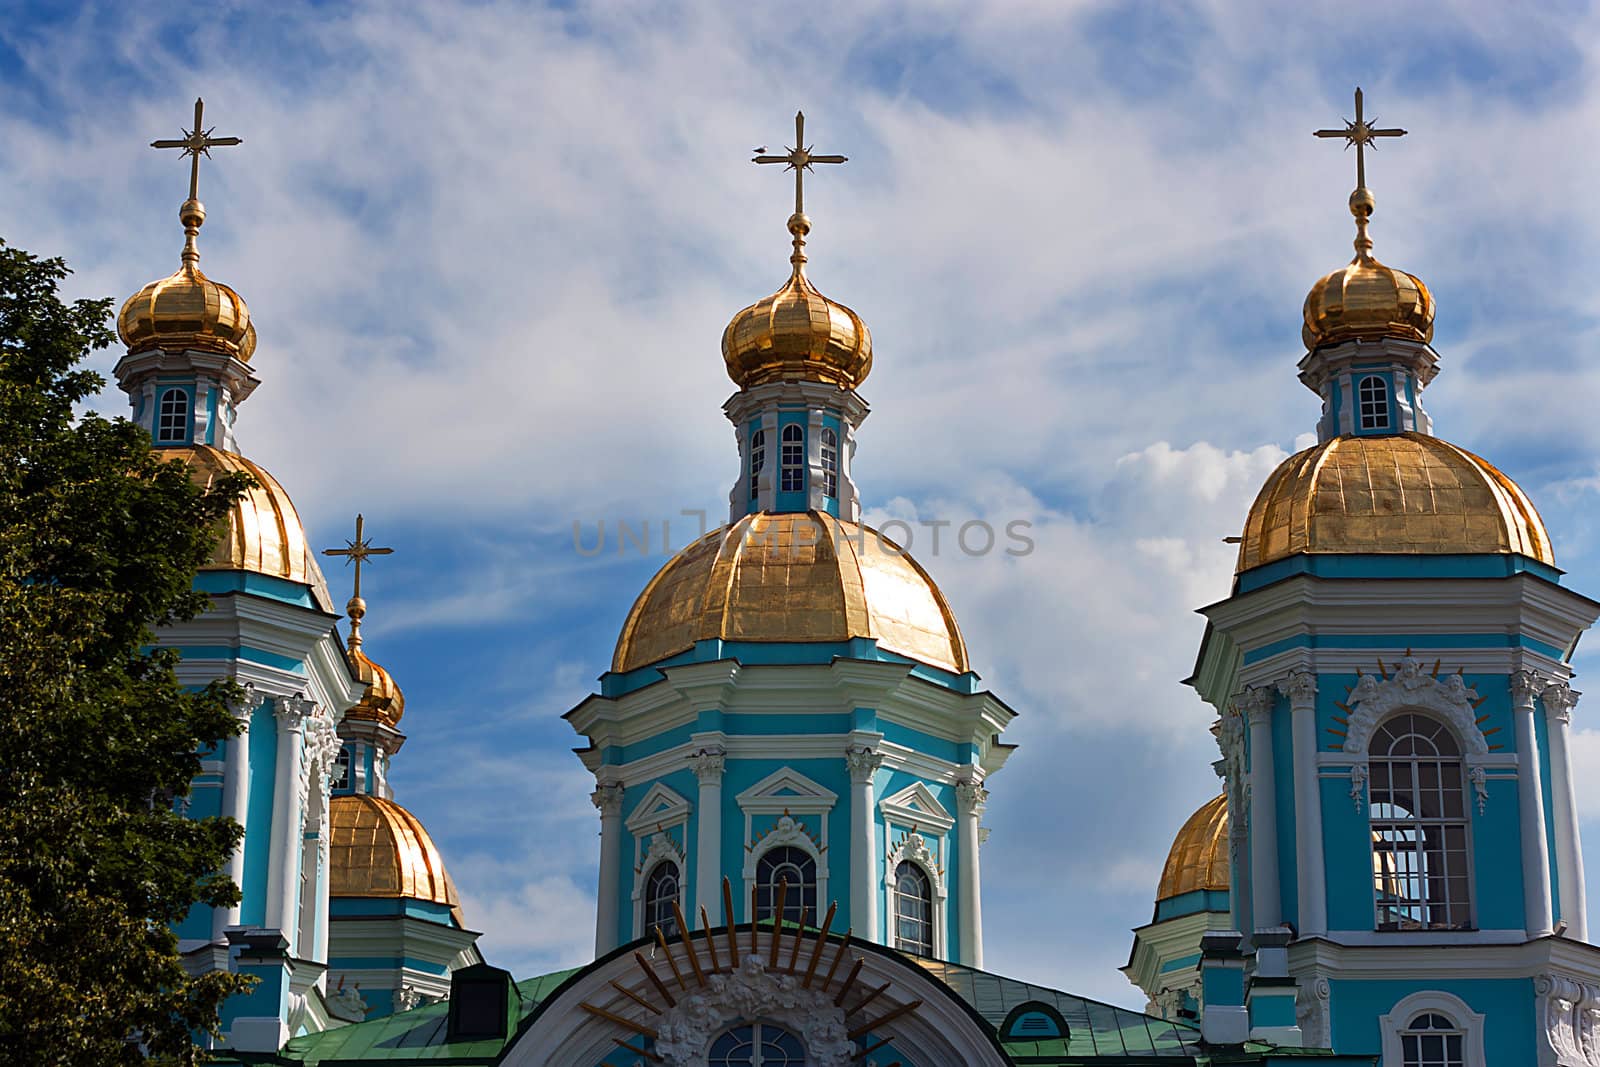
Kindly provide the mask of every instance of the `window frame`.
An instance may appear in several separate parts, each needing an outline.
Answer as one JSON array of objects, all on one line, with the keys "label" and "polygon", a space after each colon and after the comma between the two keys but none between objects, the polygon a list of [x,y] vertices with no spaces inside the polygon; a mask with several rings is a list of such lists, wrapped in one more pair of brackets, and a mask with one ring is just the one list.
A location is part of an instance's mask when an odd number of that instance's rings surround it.
[{"label": "window frame", "polygon": [[[1471,789],[1463,747],[1448,721],[1420,709],[1403,709],[1384,718],[1374,729],[1366,751],[1367,771],[1369,846],[1374,930],[1381,933],[1460,932],[1477,930],[1470,805]],[[1393,848],[1382,850],[1381,845],[1402,843],[1396,834],[1411,833],[1413,861],[1403,873],[1395,859],[1403,853]],[[1419,752],[1414,741],[1411,755],[1378,754],[1376,746],[1387,741],[1390,750],[1409,738],[1429,744],[1434,753]],[[1415,881],[1418,892],[1385,904],[1383,883],[1386,878],[1393,884]],[[1425,814],[1429,792],[1446,809],[1453,793],[1456,813]],[[1415,811],[1396,805],[1391,798],[1410,796]],[[1383,807],[1398,808],[1404,816],[1378,814]],[[1443,923],[1431,920],[1433,911],[1442,908],[1446,917]],[[1465,899],[1457,899],[1452,883],[1460,882]],[[1435,850],[1428,845],[1430,831],[1441,842]],[[1437,862],[1443,873],[1430,876],[1429,867]],[[1435,784],[1427,785],[1425,768],[1431,768]],[[1459,849],[1450,843],[1452,831],[1459,833]],[[1406,919],[1405,911],[1420,912],[1419,918]],[[1423,724],[1433,727],[1430,733],[1417,732]],[[1448,742],[1449,751],[1440,751],[1440,741]],[[1389,874],[1382,872],[1386,857]]]},{"label": "window frame", "polygon": [[823,496],[837,501],[839,495],[839,435],[831,426],[823,426],[820,436],[820,463],[823,479]]},{"label": "window frame", "polygon": [[1382,1063],[1387,1067],[1401,1067],[1404,1063],[1403,1040],[1415,1019],[1424,1014],[1440,1015],[1450,1022],[1462,1036],[1463,1067],[1487,1067],[1484,1046],[1484,1015],[1474,1011],[1457,996],[1437,989],[1413,993],[1401,999],[1385,1014],[1378,1019],[1382,1043]]},{"label": "window frame", "polygon": [[781,427],[779,435],[779,493],[805,493],[806,486],[805,427],[797,422],[788,422]]},{"label": "window frame", "polygon": [[[152,427],[153,431],[152,438],[157,445],[181,445],[190,443],[192,436],[194,399],[189,389],[180,385],[165,385],[160,388],[156,400]],[[167,401],[173,397],[181,401],[181,407],[169,411]]]},{"label": "window frame", "polygon": [[[734,1023],[719,1032],[707,1046],[706,1061],[711,1067],[805,1067],[810,1057],[803,1038],[799,1033],[782,1023],[767,1019],[756,1019]],[[794,1062],[786,1052],[784,1064],[763,1059],[762,1046],[770,1042],[764,1040],[762,1033],[764,1026],[791,1040],[799,1050],[800,1060]],[[748,1030],[750,1035],[747,1047],[752,1055],[747,1059],[733,1060],[728,1052],[724,1052],[719,1059],[713,1059],[718,1043],[732,1035],[736,1035],[742,1030]]]},{"label": "window frame", "polygon": [[[925,958],[937,958],[935,952],[937,942],[936,931],[939,915],[935,899],[934,880],[922,864],[908,858],[895,865],[890,915],[893,946],[896,950]],[[908,896],[903,887],[903,880],[908,876],[919,879],[922,890],[913,897],[922,907],[923,915],[920,920],[913,917],[909,920],[926,926],[926,940],[908,944],[902,938],[902,923],[908,918],[902,914],[903,905]]]},{"label": "window frame", "polygon": [[[684,884],[683,866],[674,858],[669,856],[658,859],[643,875],[642,918],[642,936],[653,936],[657,927],[661,928],[663,936],[670,938],[680,933],[675,915],[670,908],[674,902],[682,909]],[[670,866],[672,889],[670,896],[663,898],[657,898],[658,880]],[[659,916],[652,916],[652,909],[659,911]]]},{"label": "window frame", "polygon": [[766,428],[758,427],[751,432],[748,480],[748,497],[753,502],[759,499],[760,476],[764,467],[766,455]]},{"label": "window frame", "polygon": [[[757,923],[771,919],[777,900],[778,884],[783,880],[776,869],[769,873],[773,876],[770,881],[763,880],[763,866],[769,862],[769,857],[778,852],[791,853],[803,858],[803,862],[810,865],[810,881],[790,881],[785,892],[783,921],[787,923],[803,921],[813,923],[817,921],[821,882],[819,857],[811,850],[794,841],[774,844],[762,850],[755,858],[755,894],[752,920]],[[803,875],[805,869],[788,856],[777,867],[791,866]],[[798,888],[800,896],[794,896]]]},{"label": "window frame", "polygon": [[1358,432],[1375,432],[1388,431],[1393,428],[1393,401],[1390,385],[1381,374],[1365,374],[1356,381],[1356,425]]}]

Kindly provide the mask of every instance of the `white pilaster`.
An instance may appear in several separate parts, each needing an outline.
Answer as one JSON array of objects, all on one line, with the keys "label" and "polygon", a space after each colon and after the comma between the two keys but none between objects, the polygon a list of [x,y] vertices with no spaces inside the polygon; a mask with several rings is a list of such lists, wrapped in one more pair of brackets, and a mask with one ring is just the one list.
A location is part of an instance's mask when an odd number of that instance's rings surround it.
[{"label": "white pilaster", "polygon": [[304,804],[301,743],[304,723],[315,707],[313,702],[297,695],[274,698],[274,712],[277,722],[276,772],[272,824],[272,849],[269,862],[269,886],[265,912],[266,926],[278,930],[289,943],[288,953],[295,956],[297,944],[302,814]]},{"label": "white pilaster", "polygon": [[1550,888],[1550,871],[1541,776],[1533,717],[1535,700],[1542,687],[1536,676],[1526,671],[1518,671],[1511,676],[1510,685],[1516,733],[1521,849],[1524,886],[1526,934],[1531,938],[1551,934],[1553,927]]},{"label": "white pilaster", "polygon": [[[230,703],[229,710],[241,725],[241,731],[235,736],[227,739],[224,746],[225,760],[222,805],[222,814],[244,827],[247,819],[250,776],[249,757],[249,736],[250,718],[258,703],[253,684],[245,684],[243,697],[236,703]],[[213,910],[211,940],[224,943],[226,927],[240,925],[241,903]],[[244,843],[243,838],[229,856],[224,868],[230,881],[242,888],[244,861]]]},{"label": "white pilaster", "polygon": [[600,781],[590,798],[601,814],[601,853],[599,873],[596,934],[596,957],[603,955],[619,945],[618,912],[621,865],[622,810],[624,787],[617,782]]},{"label": "white pilaster", "polygon": [[958,882],[958,905],[960,934],[959,963],[981,969],[983,964],[980,864],[979,859],[980,839],[979,824],[989,794],[978,779],[970,778],[958,782],[956,788],[959,833]]},{"label": "white pilaster", "polygon": [[[691,760],[699,785],[697,810],[696,879],[695,897],[691,906],[704,907],[709,925],[714,926],[721,922],[721,840],[722,783],[725,765],[725,751],[719,747],[700,750]],[[695,917],[685,916],[693,927]]]},{"label": "white pilaster", "polygon": [[1568,926],[1568,937],[1587,942],[1586,889],[1569,744],[1570,714],[1581,694],[1562,681],[1546,687],[1541,694],[1546,716],[1547,736],[1549,740],[1558,886],[1562,915]]},{"label": "white pilaster", "polygon": [[1274,700],[1273,690],[1269,687],[1247,689],[1239,701],[1248,719],[1250,735],[1249,835],[1252,887],[1252,928],[1276,927],[1281,921],[1281,902],[1278,865],[1275,776],[1271,736],[1271,717]]},{"label": "white pilaster", "polygon": [[847,749],[846,758],[852,783],[850,871],[850,922],[857,938],[876,943],[884,943],[878,918],[878,899],[876,869],[877,849],[873,779],[883,760],[882,756],[869,748],[857,746]]},{"label": "white pilaster", "polygon": [[1304,670],[1293,672],[1279,689],[1290,701],[1293,749],[1299,932],[1306,937],[1326,933],[1326,888],[1320,796],[1316,750],[1315,701],[1317,687],[1315,676]]}]

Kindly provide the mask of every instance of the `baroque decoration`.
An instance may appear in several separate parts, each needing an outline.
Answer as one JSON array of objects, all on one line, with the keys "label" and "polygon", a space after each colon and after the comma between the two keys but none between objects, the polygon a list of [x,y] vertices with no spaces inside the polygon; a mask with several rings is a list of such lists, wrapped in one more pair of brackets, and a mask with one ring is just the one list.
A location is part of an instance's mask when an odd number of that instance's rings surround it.
[{"label": "baroque decoration", "polygon": [[1363,673],[1340,708],[1349,712],[1346,737],[1342,747],[1348,753],[1365,754],[1377,725],[1392,712],[1408,709],[1420,709],[1439,715],[1454,728],[1466,752],[1468,761],[1488,754],[1488,745],[1476,722],[1475,709],[1484,702],[1475,689],[1468,687],[1460,673],[1451,674],[1440,680],[1438,662],[1430,671],[1418,658],[1408,655],[1402,658],[1391,676],[1380,660],[1380,678]]}]

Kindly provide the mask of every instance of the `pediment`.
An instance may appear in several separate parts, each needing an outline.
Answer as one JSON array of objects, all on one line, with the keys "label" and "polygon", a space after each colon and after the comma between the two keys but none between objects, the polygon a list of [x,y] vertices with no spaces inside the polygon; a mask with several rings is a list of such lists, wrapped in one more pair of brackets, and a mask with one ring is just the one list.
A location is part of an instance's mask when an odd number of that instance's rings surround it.
[{"label": "pediment", "polygon": [[941,835],[949,831],[954,825],[954,818],[940,803],[925,783],[918,781],[879,801],[879,807],[886,820],[908,828],[915,827]]},{"label": "pediment", "polygon": [[661,783],[657,782],[651,787],[625,820],[625,826],[632,835],[639,836],[641,832],[650,832],[658,827],[676,823],[686,819],[691,809],[689,802],[683,797]]},{"label": "pediment", "polygon": [[806,812],[826,811],[831,809],[837,801],[837,794],[792,768],[782,767],[737,795],[736,799],[741,809],[751,813],[773,813],[785,811]]}]

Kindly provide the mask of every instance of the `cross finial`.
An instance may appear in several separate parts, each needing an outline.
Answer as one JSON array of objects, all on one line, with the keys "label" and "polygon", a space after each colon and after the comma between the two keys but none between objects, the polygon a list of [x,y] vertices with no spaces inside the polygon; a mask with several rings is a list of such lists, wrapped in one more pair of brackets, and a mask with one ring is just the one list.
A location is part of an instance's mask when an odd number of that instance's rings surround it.
[{"label": "cross finial", "polygon": [[797,111],[795,118],[795,146],[787,147],[784,155],[766,154],[765,147],[759,148],[753,162],[760,164],[785,164],[785,169],[795,171],[795,208],[788,225],[793,236],[794,252],[791,259],[798,271],[806,259],[801,250],[805,236],[809,231],[809,219],[805,216],[803,206],[803,176],[816,163],[841,164],[847,161],[847,156],[832,154],[814,154],[805,141],[803,112]]},{"label": "cross finial", "polygon": [[223,137],[215,138],[211,136],[215,127],[207,128],[203,126],[203,99],[196,98],[193,128],[184,130],[182,139],[158,140],[151,142],[151,146],[160,149],[182,149],[182,155],[192,159],[188,199],[198,200],[198,185],[199,163],[201,155],[209,157],[209,147],[234,146],[242,144],[242,139],[237,137]]},{"label": "cross finial", "polygon": [[199,259],[197,240],[198,231],[205,218],[205,209],[198,199],[199,160],[202,154],[209,158],[209,147],[234,146],[243,143],[239,137],[211,137],[214,128],[205,128],[203,124],[203,99],[196,98],[193,129],[184,130],[182,139],[158,140],[151,142],[151,146],[160,149],[182,149],[182,155],[192,158],[188,199],[180,206],[180,220],[184,226],[186,238],[182,258],[183,263],[191,269],[195,268]]},{"label": "cross finial", "polygon": [[1367,256],[1371,248],[1371,242],[1366,233],[1366,226],[1375,205],[1375,198],[1367,188],[1365,179],[1364,150],[1369,145],[1376,150],[1376,138],[1396,138],[1406,135],[1407,130],[1396,128],[1376,128],[1376,118],[1370,120],[1364,116],[1362,91],[1358,86],[1354,93],[1355,119],[1346,121],[1343,129],[1325,129],[1313,131],[1318,138],[1343,138],[1346,142],[1346,149],[1354,145],[1357,152],[1357,187],[1350,197],[1350,208],[1357,221],[1358,233],[1356,244],[1358,258]]},{"label": "cross finial", "polygon": [[347,643],[350,650],[354,651],[361,646],[360,626],[365,614],[366,605],[361,596],[361,566],[372,556],[391,554],[395,550],[390,547],[374,547],[364,535],[364,516],[357,514],[354,540],[347,540],[345,548],[323,549],[323,555],[345,557],[348,565],[354,565],[354,594],[347,604],[347,614],[351,621],[351,632]]}]

